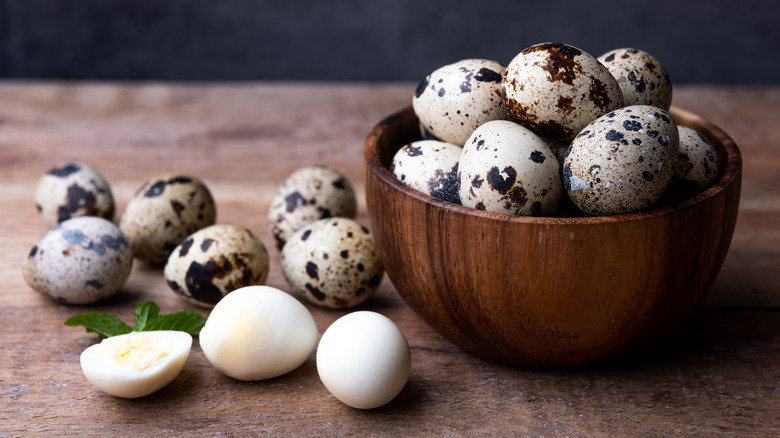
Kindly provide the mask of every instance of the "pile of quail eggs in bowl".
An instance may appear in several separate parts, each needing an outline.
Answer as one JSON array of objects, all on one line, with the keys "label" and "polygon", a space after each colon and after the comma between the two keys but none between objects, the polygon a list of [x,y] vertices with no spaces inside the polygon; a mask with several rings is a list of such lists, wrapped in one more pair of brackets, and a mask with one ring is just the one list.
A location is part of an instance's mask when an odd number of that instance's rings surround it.
[{"label": "pile of quail eggs in bowl", "polygon": [[485,211],[524,216],[600,216],[638,212],[667,200],[686,199],[704,190],[718,179],[720,163],[715,149],[703,135],[686,126],[678,126],[668,112],[672,101],[672,83],[662,63],[642,50],[627,48],[612,50],[596,58],[577,47],[560,43],[540,43],[522,50],[506,67],[492,60],[467,59],[437,68],[418,85],[412,101],[423,139],[404,145],[393,157],[390,172],[408,187],[442,200]]}]

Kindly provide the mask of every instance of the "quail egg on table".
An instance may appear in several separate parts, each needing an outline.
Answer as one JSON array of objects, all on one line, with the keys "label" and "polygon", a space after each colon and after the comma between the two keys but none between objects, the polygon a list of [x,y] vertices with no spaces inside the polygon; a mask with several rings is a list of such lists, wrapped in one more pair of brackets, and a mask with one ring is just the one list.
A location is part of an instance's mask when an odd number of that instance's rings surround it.
[{"label": "quail egg on table", "polygon": [[453,203],[459,204],[458,189],[457,183],[458,163],[462,150],[459,146],[444,142],[433,140],[421,140],[406,145],[397,151],[393,159],[390,170],[396,178],[411,188],[439,199]]},{"label": "quail egg on table", "polygon": [[136,258],[147,263],[160,265],[165,263],[173,250],[191,234],[200,229],[215,223],[216,217],[216,206],[211,194],[203,182],[192,176],[177,174],[169,174],[153,178],[144,183],[129,202],[120,220],[120,227],[129,241]]},{"label": "quail egg on table", "polygon": [[314,350],[318,333],[315,321],[308,309],[292,296],[280,290],[267,286],[247,286],[230,293],[215,305],[199,335],[199,341],[203,352],[209,362],[222,373],[235,379],[249,381],[269,379],[288,373],[303,364]]},{"label": "quail egg on table", "polygon": [[498,62],[481,59],[466,59],[439,68],[426,77],[418,86],[413,97],[413,108],[420,121],[422,128],[440,140],[460,146],[463,145],[473,130],[486,121],[508,119],[501,94],[501,81],[505,67]]},{"label": "quail egg on table", "polygon": [[102,175],[88,165],[80,163],[67,163],[50,170],[39,179],[35,195],[35,205],[45,223],[51,226],[73,217],[86,215],[102,217],[109,220],[113,220],[115,209],[114,199],[109,185]]},{"label": "quail egg on table", "polygon": [[550,42],[533,45],[523,50],[507,66],[502,83],[506,108],[511,118],[540,136],[555,139],[572,138],[590,122],[607,113],[623,106],[623,97],[618,83],[609,71],[591,55],[576,47],[560,43]]},{"label": "quail egg on table", "polygon": [[281,263],[283,275],[292,288],[310,302],[324,307],[342,309],[354,307],[362,303],[372,296],[380,284],[384,271],[372,235],[368,229],[352,219],[344,218],[329,218],[312,223],[299,230],[288,241],[282,250]]},{"label": "quail egg on table", "polygon": [[115,295],[123,286],[131,271],[133,255],[128,242],[118,227],[108,220],[94,216],[80,216],[62,222],[45,234],[31,250],[23,266],[24,279],[31,288],[63,304],[90,304]]},{"label": "quail egg on table", "polygon": [[99,389],[108,394],[123,398],[137,398],[152,394],[172,382],[180,373],[190,353],[192,342],[192,336],[184,331],[157,331],[133,332],[104,339],[101,343],[90,346],[81,353],[80,360],[82,370],[86,378]]},{"label": "quail egg on table", "polygon": [[549,147],[536,135],[525,127],[511,121],[493,121],[484,124],[476,129],[463,148],[459,163],[459,195],[462,205],[482,210],[514,215],[537,216],[549,216],[555,213],[558,208],[563,192],[562,182],[559,176],[559,164]]},{"label": "quail egg on table", "polygon": [[303,226],[318,220],[331,217],[339,217],[354,218],[356,214],[357,203],[353,188],[348,179],[337,170],[324,166],[309,166],[297,170],[291,174],[283,181],[272,200],[268,217],[270,232],[276,243],[277,248],[281,250],[288,238]]},{"label": "quail egg on table", "polygon": [[572,142],[569,153],[564,162],[564,184],[571,200],[584,212],[595,215],[604,215],[628,213],[644,209],[656,202],[663,194],[672,178],[679,149],[679,136],[677,126],[669,114],[658,107],[639,105],[621,108],[597,119],[583,129]]},{"label": "quail egg on table", "polygon": [[678,125],[679,137],[679,150],[674,173],[669,189],[675,197],[684,198],[697,194],[712,185],[718,178],[720,167],[719,159],[714,148],[707,138],[691,128]]},{"label": "quail egg on table", "polygon": [[204,228],[192,234],[172,252],[164,269],[164,274],[167,284],[175,293],[189,301],[205,307],[212,307],[231,291],[246,286],[263,284],[268,276],[269,266],[269,258],[265,247],[250,230],[242,226],[218,224]]},{"label": "quail egg on table", "polygon": [[316,358],[317,371],[322,382],[328,390],[338,399],[349,406],[360,409],[371,409],[379,407],[391,401],[402,391],[408,380],[411,368],[411,356],[408,343],[404,335],[391,319],[376,312],[360,311],[350,313],[336,320],[324,333],[317,349]]},{"label": "quail egg on table", "polygon": [[673,92],[671,80],[666,70],[658,60],[648,53],[634,48],[620,48],[604,54],[597,58],[610,72],[618,82],[624,97],[625,106],[638,105],[646,105],[655,106],[668,111],[671,105]]}]

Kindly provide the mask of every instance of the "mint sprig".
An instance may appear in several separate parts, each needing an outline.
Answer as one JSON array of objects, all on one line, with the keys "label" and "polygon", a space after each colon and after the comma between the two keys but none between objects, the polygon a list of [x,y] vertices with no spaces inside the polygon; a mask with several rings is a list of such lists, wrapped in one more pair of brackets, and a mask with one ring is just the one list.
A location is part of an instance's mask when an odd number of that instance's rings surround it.
[{"label": "mint sprig", "polygon": [[186,332],[192,335],[198,334],[206,322],[206,318],[195,311],[187,310],[159,316],[160,308],[154,301],[146,301],[138,305],[134,313],[136,325],[130,326],[121,321],[116,315],[105,313],[93,312],[71,316],[65,322],[65,326],[84,326],[87,332],[97,333],[101,339],[137,331],[173,330]]}]

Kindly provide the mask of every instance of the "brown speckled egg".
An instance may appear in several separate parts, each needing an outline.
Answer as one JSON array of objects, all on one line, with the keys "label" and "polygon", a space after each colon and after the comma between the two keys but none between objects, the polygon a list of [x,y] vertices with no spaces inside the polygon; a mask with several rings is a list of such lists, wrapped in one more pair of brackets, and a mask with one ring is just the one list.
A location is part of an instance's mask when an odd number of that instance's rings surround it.
[{"label": "brown speckled egg", "polygon": [[423,127],[439,140],[462,146],[473,130],[487,121],[508,119],[501,93],[501,81],[505,67],[497,62],[483,59],[466,59],[439,68],[426,77],[418,86],[413,98],[413,108]]},{"label": "brown speckled egg", "polygon": [[670,78],[666,70],[658,60],[646,52],[633,48],[621,48],[603,54],[598,59],[610,72],[618,82],[624,97],[625,106],[636,105],[646,105],[655,106],[668,111],[671,105],[673,92]]},{"label": "brown speckled egg", "polygon": [[354,218],[356,214],[357,204],[353,188],[348,179],[337,170],[324,166],[309,166],[297,170],[288,176],[279,187],[272,201],[268,217],[269,221],[269,230],[276,243],[277,248],[281,250],[288,238],[298,230],[308,224],[321,219],[332,217],[341,217]]},{"label": "brown speckled egg", "polygon": [[588,123],[609,112],[623,106],[623,97],[616,80],[602,64],[589,54],[575,47],[559,43],[550,42],[530,46],[517,55],[508,65],[502,83],[507,111],[511,118],[540,136],[555,139],[572,138]]},{"label": "brown speckled egg", "polygon": [[594,215],[605,215],[627,213],[641,210],[655,203],[664,192],[672,178],[679,149],[679,138],[677,126],[668,113],[656,107],[648,106],[630,106],[615,111],[601,117],[585,127],[572,142],[568,155],[564,162],[564,184],[571,200],[584,212]]},{"label": "brown speckled egg", "polygon": [[72,217],[83,216],[98,216],[109,220],[113,220],[115,209],[114,199],[109,185],[100,173],[87,165],[80,163],[67,163],[50,170],[39,179],[35,195],[35,206],[46,224],[53,226]]},{"label": "brown speckled egg", "polygon": [[269,258],[265,247],[250,230],[242,226],[218,224],[204,228],[192,234],[172,252],[164,269],[164,276],[169,287],[178,295],[193,303],[206,307],[212,307],[226,295],[236,289],[247,286],[264,284],[269,272]]},{"label": "brown speckled egg", "polygon": [[127,240],[118,227],[108,220],[93,216],[80,216],[62,222],[45,234],[31,250],[23,266],[24,279],[31,288],[63,304],[90,304],[115,295],[123,286],[131,271],[133,255]]},{"label": "brown speckled egg", "polygon": [[719,159],[714,148],[707,138],[691,128],[683,126],[678,126],[679,136],[679,151],[675,167],[675,171],[668,190],[678,199],[690,197],[704,190],[713,184],[718,178],[720,166]]},{"label": "brown speckled egg", "polygon": [[459,194],[462,205],[483,210],[515,215],[536,216],[546,216],[553,215],[559,206],[563,190],[559,172],[560,167],[553,153],[539,137],[525,127],[509,121],[493,121],[480,126],[467,141],[460,158],[459,167]]},{"label": "brown speckled egg", "polygon": [[426,194],[452,203],[459,204],[457,180],[458,162],[463,148],[449,143],[432,140],[421,140],[406,145],[397,151],[393,159],[390,169],[394,176],[409,187]]},{"label": "brown speckled egg", "polygon": [[130,243],[135,257],[142,261],[152,264],[164,264],[173,250],[177,246],[188,236],[198,230],[215,223],[216,215],[216,206],[211,194],[203,182],[191,176],[176,174],[169,174],[150,179],[140,188],[129,202],[120,220],[120,227]]},{"label": "brown speckled egg", "polygon": [[352,219],[342,218],[329,218],[312,223],[297,231],[288,241],[282,250],[281,261],[283,275],[292,288],[313,304],[330,308],[344,309],[357,306],[373,295],[380,283],[384,272],[372,235],[368,229]]}]

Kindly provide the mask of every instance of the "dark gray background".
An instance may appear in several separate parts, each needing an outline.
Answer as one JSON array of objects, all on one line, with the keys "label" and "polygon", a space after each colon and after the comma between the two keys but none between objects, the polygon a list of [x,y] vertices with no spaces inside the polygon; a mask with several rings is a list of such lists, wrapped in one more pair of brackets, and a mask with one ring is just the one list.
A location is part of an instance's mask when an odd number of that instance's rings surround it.
[{"label": "dark gray background", "polygon": [[557,41],[574,45],[596,56],[616,47],[637,47],[654,55],[666,67],[675,83],[764,85],[780,83],[780,2],[751,0],[729,1],[583,1],[579,2],[486,0],[313,1],[187,0],[0,0],[0,77],[42,79],[171,80],[269,80],[418,81],[435,68],[465,58],[488,58],[507,64],[517,52],[536,42]]}]

